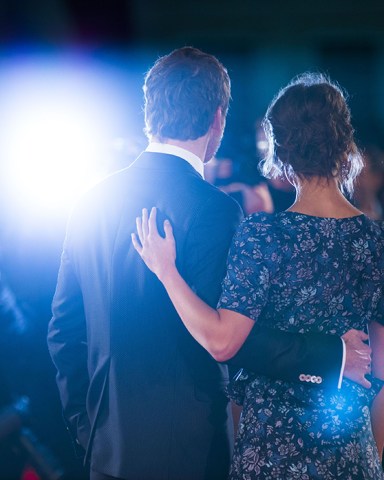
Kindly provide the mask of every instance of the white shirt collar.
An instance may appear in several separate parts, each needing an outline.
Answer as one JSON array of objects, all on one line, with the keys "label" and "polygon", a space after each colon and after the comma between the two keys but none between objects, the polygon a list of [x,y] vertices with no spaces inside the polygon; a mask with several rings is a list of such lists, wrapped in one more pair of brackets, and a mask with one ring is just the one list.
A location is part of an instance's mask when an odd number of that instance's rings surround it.
[{"label": "white shirt collar", "polygon": [[181,147],[173,145],[156,142],[150,142],[145,151],[150,152],[161,153],[173,155],[181,158],[188,162],[204,179],[204,164],[198,156],[191,152]]}]

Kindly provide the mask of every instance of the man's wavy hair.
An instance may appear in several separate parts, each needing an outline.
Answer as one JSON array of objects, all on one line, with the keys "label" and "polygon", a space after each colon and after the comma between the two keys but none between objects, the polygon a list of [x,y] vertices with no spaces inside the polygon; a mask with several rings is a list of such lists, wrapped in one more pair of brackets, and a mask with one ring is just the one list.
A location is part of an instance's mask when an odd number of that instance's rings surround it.
[{"label": "man's wavy hair", "polygon": [[162,139],[194,140],[206,134],[213,121],[216,112],[219,107],[226,116],[230,98],[230,80],[226,69],[215,57],[192,47],[183,47],[172,52],[168,55],[159,58],[146,75],[143,88],[145,101],[145,131],[148,137],[155,137]]},{"label": "man's wavy hair", "polygon": [[304,73],[294,78],[286,87],[281,90],[271,103],[262,122],[268,142],[268,152],[261,164],[261,170],[266,177],[276,177],[285,172],[289,175],[295,175],[301,178],[308,178],[316,176],[328,178],[338,177],[341,187],[349,193],[353,193],[353,183],[363,167],[362,157],[354,140],[354,130],[351,123],[351,115],[344,93],[340,87],[323,74],[319,73]]}]

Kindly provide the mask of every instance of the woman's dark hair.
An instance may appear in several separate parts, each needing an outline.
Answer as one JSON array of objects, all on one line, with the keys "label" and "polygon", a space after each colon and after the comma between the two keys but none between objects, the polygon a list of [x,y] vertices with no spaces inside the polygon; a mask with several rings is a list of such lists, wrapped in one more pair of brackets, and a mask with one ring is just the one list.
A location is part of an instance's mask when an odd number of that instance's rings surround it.
[{"label": "woman's dark hair", "polygon": [[286,87],[281,90],[271,103],[262,122],[268,142],[268,152],[261,165],[261,170],[266,177],[276,177],[284,171],[288,176],[293,174],[301,178],[310,178],[316,176],[328,178],[336,177],[347,192],[352,193],[354,180],[361,171],[363,164],[362,157],[354,141],[354,130],[351,123],[351,114],[342,90],[338,85],[330,81],[325,75],[318,73],[306,73],[294,78]]},{"label": "woman's dark hair", "polygon": [[226,69],[215,57],[192,47],[183,47],[172,52],[168,55],[159,58],[146,75],[144,86],[146,135],[181,140],[194,140],[206,134],[214,119],[215,113],[219,107],[226,116],[230,98],[230,80]]}]

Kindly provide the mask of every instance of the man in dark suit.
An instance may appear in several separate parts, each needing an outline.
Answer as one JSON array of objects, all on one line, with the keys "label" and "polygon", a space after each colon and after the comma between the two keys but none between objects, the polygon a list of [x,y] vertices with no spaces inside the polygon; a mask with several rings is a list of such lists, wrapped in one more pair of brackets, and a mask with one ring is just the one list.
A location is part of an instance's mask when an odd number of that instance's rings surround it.
[{"label": "man in dark suit", "polygon": [[[111,175],[88,193],[79,204],[70,221],[64,247],[48,337],[50,352],[58,371],[57,380],[68,426],[73,436],[85,450],[90,463],[92,480],[115,478],[130,480],[211,480],[227,478],[233,433],[230,410],[223,390],[228,379],[227,367],[219,364],[190,336],[177,315],[162,285],[143,263],[131,244],[130,235],[135,229],[135,220],[143,208],[158,207],[159,212],[171,220],[177,242],[178,267],[182,275],[201,297],[212,305],[216,303],[225,271],[226,257],[232,236],[241,216],[240,208],[234,200],[203,180],[203,166],[216,152],[223,134],[230,95],[230,81],[226,70],[216,58],[190,47],[185,47],[159,59],[145,77],[145,119],[150,145],[130,167]],[[232,363],[258,372],[292,380],[337,385],[343,361],[343,341],[335,336],[297,335],[254,330]],[[360,340],[360,336],[353,332],[346,338],[347,356],[346,373],[363,383],[364,363],[368,363],[369,350]]]}]

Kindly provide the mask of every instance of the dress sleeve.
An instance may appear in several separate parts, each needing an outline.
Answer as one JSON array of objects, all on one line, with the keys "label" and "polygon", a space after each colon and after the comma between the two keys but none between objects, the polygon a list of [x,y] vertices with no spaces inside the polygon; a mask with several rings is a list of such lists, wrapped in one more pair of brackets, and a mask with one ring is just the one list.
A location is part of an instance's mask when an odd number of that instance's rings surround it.
[{"label": "dress sleeve", "polygon": [[257,215],[247,217],[240,225],[232,242],[227,263],[227,273],[222,285],[222,293],[217,307],[238,312],[256,321],[267,302],[270,284],[271,262],[276,244],[272,239],[271,226],[264,217]]}]

